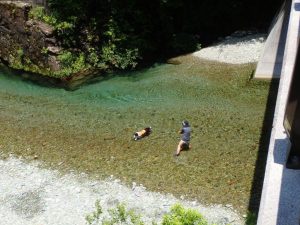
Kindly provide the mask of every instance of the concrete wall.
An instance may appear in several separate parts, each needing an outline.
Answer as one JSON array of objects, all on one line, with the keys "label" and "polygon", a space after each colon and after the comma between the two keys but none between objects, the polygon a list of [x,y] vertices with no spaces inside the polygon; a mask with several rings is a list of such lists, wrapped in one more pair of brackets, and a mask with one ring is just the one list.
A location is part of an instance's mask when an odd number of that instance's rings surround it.
[{"label": "concrete wall", "polygon": [[288,94],[296,60],[300,34],[300,0],[292,0],[290,8],[290,15],[284,50],[284,55],[280,77],[279,91],[278,92],[272,132],[270,140],[266,169],[260,206],[257,225],[299,225],[300,217],[300,170],[287,169],[285,166],[290,146],[290,142],[283,126],[284,117],[286,104],[288,99]]},{"label": "concrete wall", "polygon": [[284,3],[277,16],[275,17],[270,29],[268,37],[266,41],[264,51],[258,63],[254,77],[254,78],[265,79],[280,78],[282,70],[283,59],[285,52],[285,46],[287,31],[289,20],[290,14],[291,2],[290,0],[286,0]]}]

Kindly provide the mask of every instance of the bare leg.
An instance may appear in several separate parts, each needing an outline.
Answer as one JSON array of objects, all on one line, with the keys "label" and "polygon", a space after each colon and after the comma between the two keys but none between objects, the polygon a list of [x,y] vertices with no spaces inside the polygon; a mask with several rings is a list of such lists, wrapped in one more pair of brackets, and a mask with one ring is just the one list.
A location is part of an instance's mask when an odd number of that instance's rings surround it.
[{"label": "bare leg", "polygon": [[182,144],[184,144],[184,141],[180,140],[179,144],[178,144],[176,152],[176,156],[179,156],[180,152],[182,149]]}]

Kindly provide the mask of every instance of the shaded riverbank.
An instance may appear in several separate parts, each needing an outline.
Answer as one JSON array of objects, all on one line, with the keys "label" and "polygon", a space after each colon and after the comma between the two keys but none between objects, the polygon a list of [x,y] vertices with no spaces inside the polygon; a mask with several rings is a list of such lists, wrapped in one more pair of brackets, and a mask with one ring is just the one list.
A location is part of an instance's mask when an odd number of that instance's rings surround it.
[{"label": "shaded riverbank", "polygon": [[[0,115],[2,131],[0,142],[4,155],[13,154],[22,156],[29,160],[37,158],[48,166],[65,171],[74,170],[98,177],[103,178],[113,175],[125,183],[130,185],[134,182],[143,184],[147,189],[198,200],[203,203],[230,204],[241,212],[246,212],[248,203],[260,136],[260,132],[268,93],[269,82],[249,80],[256,64],[232,65],[206,61],[188,56],[180,59],[183,63],[179,65],[158,65],[143,71],[120,75],[104,81],[83,86],[74,92],[38,86],[9,75],[0,74]],[[177,132],[183,119],[189,119],[193,129],[191,150],[176,158],[172,156],[179,139]],[[133,132],[148,125],[153,126],[153,134],[144,140],[137,142],[131,140]]]}]

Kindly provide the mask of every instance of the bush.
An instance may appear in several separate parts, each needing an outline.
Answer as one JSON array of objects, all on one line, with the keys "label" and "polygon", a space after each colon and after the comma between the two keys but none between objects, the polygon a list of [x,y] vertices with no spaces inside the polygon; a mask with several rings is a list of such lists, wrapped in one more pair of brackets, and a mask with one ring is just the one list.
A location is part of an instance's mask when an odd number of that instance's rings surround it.
[{"label": "bush", "polygon": [[114,209],[112,209],[108,210],[109,214],[109,218],[101,218],[102,211],[102,207],[100,205],[99,201],[96,201],[95,206],[95,211],[90,214],[86,216],[86,220],[89,225],[144,225],[144,223],[140,218],[140,216],[136,214],[133,210],[126,210],[126,208],[124,204],[120,204]]},{"label": "bush", "polygon": [[171,208],[171,212],[167,214],[163,217],[162,225],[208,225],[208,222],[204,219],[202,215],[195,210],[191,209],[186,209],[182,206],[178,204],[176,204]]},{"label": "bush", "polygon": [[[62,70],[54,74],[57,76],[67,76],[75,72],[92,67],[103,69],[130,69],[136,67],[138,59],[140,58],[138,48],[127,46],[127,42],[128,36],[121,32],[119,26],[113,18],[110,18],[106,25],[104,27],[102,40],[100,42],[98,35],[93,33],[97,26],[96,22],[92,20],[90,30],[84,31],[85,35],[81,34],[79,27],[83,25],[77,24],[78,16],[69,16],[63,20],[61,18],[55,11],[51,13],[45,11],[44,7],[33,7],[29,14],[30,18],[42,21],[53,26],[63,46],[67,49],[71,49],[75,47],[81,46],[81,53],[74,54],[69,50],[65,51],[58,56],[58,58],[62,66]],[[47,52],[43,51],[41,52],[44,54]]]},{"label": "bush", "polygon": [[[86,220],[89,225],[144,225],[145,223],[141,220],[140,216],[136,214],[133,210],[126,210],[125,205],[120,203],[115,209],[108,209],[109,214],[109,218],[101,218],[103,211],[100,205],[99,201],[96,201],[95,206],[95,211],[90,214],[86,216]],[[195,210],[191,209],[187,209],[180,205],[176,203],[171,209],[170,213],[164,215],[161,225],[209,225],[202,215]],[[158,224],[152,221],[152,225],[156,225]]]},{"label": "bush", "polygon": [[113,68],[122,69],[135,68],[137,64],[137,60],[139,57],[138,51],[137,49],[133,49],[117,50],[116,46],[113,44],[105,46],[104,47],[103,45],[101,54],[102,62],[103,62],[108,66],[112,67]]},{"label": "bush", "polygon": [[70,16],[67,21],[61,20],[60,20],[58,15],[54,12],[52,13],[46,12],[44,7],[36,6],[31,9],[29,13],[29,18],[41,21],[52,26],[55,30],[62,41],[66,46],[70,45],[72,42],[75,34],[74,31],[77,18],[76,16]]},{"label": "bush", "polygon": [[36,6],[31,9],[29,13],[29,18],[37,20],[39,20],[48,24],[53,25],[57,23],[57,19],[52,15],[50,15],[46,14],[44,7]]},{"label": "bush", "polygon": [[83,70],[88,69],[90,66],[86,63],[85,59],[85,55],[83,53],[77,54],[75,54],[69,51],[63,51],[58,57],[58,59],[60,62],[62,68],[54,74],[57,78],[58,77],[68,76],[74,73],[79,72]]},{"label": "bush", "polygon": [[120,30],[120,25],[112,17],[106,26],[106,30],[104,33],[104,37],[105,41],[102,45],[100,52],[101,61],[104,62],[107,66],[118,69],[122,69],[135,68],[137,64],[137,62],[140,57],[139,53],[138,48],[133,48],[128,45],[127,41],[131,38]]}]

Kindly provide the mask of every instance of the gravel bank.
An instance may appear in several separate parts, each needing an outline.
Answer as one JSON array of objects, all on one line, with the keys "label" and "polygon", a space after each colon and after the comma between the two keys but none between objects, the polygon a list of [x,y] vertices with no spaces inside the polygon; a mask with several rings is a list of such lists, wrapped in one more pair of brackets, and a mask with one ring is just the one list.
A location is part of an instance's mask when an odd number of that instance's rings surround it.
[{"label": "gravel bank", "polygon": [[239,32],[227,37],[222,41],[212,46],[205,48],[193,53],[194,56],[210,60],[218,61],[226,63],[239,64],[257,62],[262,54],[266,38],[266,34],[253,34],[245,32]]},{"label": "gravel bank", "polygon": [[153,219],[159,221],[164,213],[168,212],[172,205],[179,202],[185,206],[194,208],[198,210],[211,222],[224,225],[229,223],[233,225],[243,224],[242,220],[230,205],[224,206],[217,205],[213,206],[204,206],[195,201],[193,202],[182,199],[177,199],[171,195],[164,195],[147,191],[144,187],[134,184],[130,189],[113,177],[104,181],[89,180],[85,174],[79,174],[71,173],[67,175],[61,176],[59,172],[41,168],[37,162],[29,164],[12,157],[5,160],[0,160],[0,225],[81,225],[85,224],[85,215],[93,211],[95,201],[99,199],[103,208],[106,209],[114,207],[119,203],[125,203],[129,209],[134,209],[143,216],[144,221],[150,224]]}]

